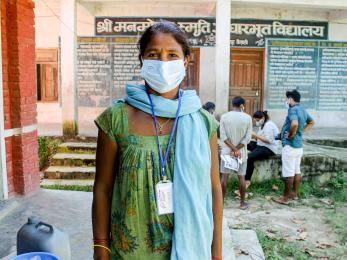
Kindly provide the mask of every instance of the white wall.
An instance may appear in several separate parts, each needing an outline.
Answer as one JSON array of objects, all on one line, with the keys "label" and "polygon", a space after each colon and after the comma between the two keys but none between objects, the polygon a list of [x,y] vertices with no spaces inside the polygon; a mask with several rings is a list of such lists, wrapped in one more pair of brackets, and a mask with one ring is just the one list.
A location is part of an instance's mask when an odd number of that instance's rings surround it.
[{"label": "white wall", "polygon": [[243,18],[266,19],[289,20],[304,20],[328,21],[329,12],[322,10],[303,9],[285,8],[261,7],[243,7],[237,6],[231,8],[232,19]]},{"label": "white wall", "polygon": [[199,95],[203,104],[209,101],[216,102],[216,93],[215,70],[215,48],[213,47],[204,47],[200,48],[200,77],[199,81],[200,85],[199,90]]},{"label": "white wall", "polygon": [[[60,24],[61,24],[60,17],[60,0],[51,0],[47,1],[37,0],[35,2],[35,7],[34,11],[35,15],[35,42],[36,48],[59,48]],[[54,125],[61,124],[62,120],[61,109],[58,102],[48,102],[50,103],[39,102],[37,105],[37,119],[39,128],[43,125],[49,129]],[[42,129],[38,129],[40,134],[42,133]],[[48,135],[48,131],[44,130],[43,132],[47,132]]]},{"label": "white wall", "polygon": [[38,102],[37,105],[37,111],[40,118],[39,119],[40,122],[44,122],[49,124],[52,123],[61,122],[62,116],[61,107],[60,109],[59,103],[52,102],[48,103]]},{"label": "white wall", "polygon": [[36,33],[35,38],[36,44],[36,48],[58,48],[58,41],[60,33],[60,0],[51,0],[47,1],[37,0],[35,3],[35,7],[34,11],[35,15],[35,25]]},{"label": "white wall", "polygon": [[329,26],[330,31],[329,32],[329,38],[330,40],[343,41],[347,41],[347,10],[341,11],[335,11],[330,13],[329,18],[330,23]]}]

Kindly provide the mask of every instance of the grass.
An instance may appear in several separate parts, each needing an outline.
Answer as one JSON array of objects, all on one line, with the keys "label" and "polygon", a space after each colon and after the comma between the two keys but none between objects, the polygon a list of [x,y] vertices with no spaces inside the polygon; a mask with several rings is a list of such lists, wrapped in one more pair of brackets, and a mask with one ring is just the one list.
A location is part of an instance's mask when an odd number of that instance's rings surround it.
[{"label": "grass", "polygon": [[41,185],[41,188],[45,189],[62,190],[79,191],[92,192],[93,190],[93,185],[87,185],[83,186],[77,185]]},{"label": "grass", "polygon": [[262,246],[265,255],[267,260],[280,260],[285,259],[288,257],[292,257],[297,260],[312,259],[309,255],[301,251],[300,252],[300,247],[298,242],[289,242],[283,239],[279,238],[271,238],[266,235],[263,231],[259,230],[256,231],[260,243]]},{"label": "grass", "polygon": [[346,210],[344,211],[336,211],[335,209],[335,212],[326,212],[325,216],[328,224],[331,226],[334,231],[339,237],[342,244],[346,244],[347,246],[347,227],[346,225],[347,221],[347,217]]},{"label": "grass", "polygon": [[[347,251],[347,211],[344,206],[347,201],[347,179],[345,173],[339,173],[336,178],[333,178],[323,185],[308,181],[303,181],[300,190],[300,197],[304,199],[309,198],[327,199],[332,201],[337,204],[340,203],[340,207],[327,208],[323,207],[322,211],[327,224],[331,227],[331,231],[337,234],[340,242],[333,247],[322,249],[317,248],[313,245],[308,244],[301,241],[295,241],[291,242],[279,237],[272,237],[267,236],[265,231],[258,229],[257,235],[264,252],[266,259],[272,260],[289,259],[313,259],[312,254],[315,258],[320,257],[327,257],[330,259],[345,259]],[[248,192],[252,192],[256,196],[277,196],[281,194],[284,188],[284,182],[280,179],[272,179],[261,183],[255,183],[250,186]],[[238,181],[235,180],[228,183],[227,196],[232,197],[234,196],[233,192],[238,188]],[[315,207],[318,203],[308,203],[307,206],[311,207]],[[278,191],[272,191],[272,185],[278,186]],[[321,203],[318,207],[322,207]]]},{"label": "grass", "polygon": [[[327,198],[331,199],[335,202],[347,202],[347,179],[345,174],[339,172],[338,177],[332,179],[323,185],[319,185],[313,182],[307,181],[303,181],[301,185],[299,194],[300,198],[304,199],[313,196],[319,198]],[[252,183],[252,184],[247,191],[251,192],[255,195],[264,195],[272,196],[281,194],[284,188],[284,184],[283,180],[279,179],[272,179],[259,183]],[[234,196],[233,192],[238,188],[238,181],[230,181],[228,184],[227,192],[226,196],[230,198]],[[272,186],[275,185],[278,187],[278,191],[272,191]]]},{"label": "grass", "polygon": [[61,140],[56,138],[50,137],[40,137],[38,138],[39,150],[39,169],[41,170],[48,166],[50,161],[51,156],[57,151],[59,144],[63,143],[62,142]]}]

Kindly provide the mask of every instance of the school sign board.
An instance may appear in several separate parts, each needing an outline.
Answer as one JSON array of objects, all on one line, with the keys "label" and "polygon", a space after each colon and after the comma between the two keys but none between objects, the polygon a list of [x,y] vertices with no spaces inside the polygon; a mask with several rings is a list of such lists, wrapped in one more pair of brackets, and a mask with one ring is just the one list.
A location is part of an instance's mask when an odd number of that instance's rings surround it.
[{"label": "school sign board", "polygon": [[[266,38],[310,39],[320,40],[327,39],[328,33],[328,22],[304,21],[261,20],[255,19],[232,19],[230,24],[231,34],[230,47],[264,47]],[[139,37],[148,27],[161,20],[166,20],[176,23],[181,29],[187,33],[191,46],[197,47],[202,46],[214,46],[216,30],[215,18],[177,18],[159,17],[147,18],[125,17],[95,17],[95,36],[112,36]]]}]

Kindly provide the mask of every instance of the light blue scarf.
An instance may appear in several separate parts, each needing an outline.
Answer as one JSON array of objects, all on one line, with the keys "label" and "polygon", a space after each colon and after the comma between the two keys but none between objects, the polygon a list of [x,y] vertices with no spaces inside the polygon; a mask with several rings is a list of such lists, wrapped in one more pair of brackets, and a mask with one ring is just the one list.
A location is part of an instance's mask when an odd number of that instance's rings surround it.
[{"label": "light blue scarf", "polygon": [[[206,126],[199,112],[201,105],[200,99],[193,90],[180,90],[182,98],[180,116],[178,122],[176,137],[174,171],[173,189],[174,207],[174,229],[172,241],[172,245],[171,260],[184,260],[189,259],[210,260],[213,235],[213,223],[211,181],[210,175],[211,163],[211,155],[207,130]],[[127,98],[124,100],[131,105],[151,115],[151,108],[145,85],[130,85],[129,83],[126,87]],[[178,99],[174,100],[166,99],[160,96],[152,95],[153,102],[156,116],[174,118],[178,107]]]}]

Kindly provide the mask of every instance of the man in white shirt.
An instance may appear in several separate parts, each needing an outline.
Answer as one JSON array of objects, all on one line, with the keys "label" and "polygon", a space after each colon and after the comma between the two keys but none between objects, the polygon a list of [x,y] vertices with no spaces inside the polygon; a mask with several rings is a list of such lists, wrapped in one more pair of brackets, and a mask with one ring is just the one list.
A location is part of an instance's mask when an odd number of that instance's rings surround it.
[{"label": "man in white shirt", "polygon": [[[241,200],[240,205],[240,209],[247,209],[248,205],[245,201],[245,177],[247,166],[247,144],[251,141],[252,127],[252,120],[251,116],[243,112],[244,110],[245,101],[242,97],[238,96],[232,99],[233,110],[222,115],[220,122],[220,138],[222,142],[222,148],[221,155],[229,155],[240,158],[242,162],[237,172],[239,181],[239,189]],[[225,161],[221,160],[220,170],[223,176],[222,179],[222,183],[223,199],[225,196],[227,185],[227,180],[230,173],[235,172],[223,166]]]}]

